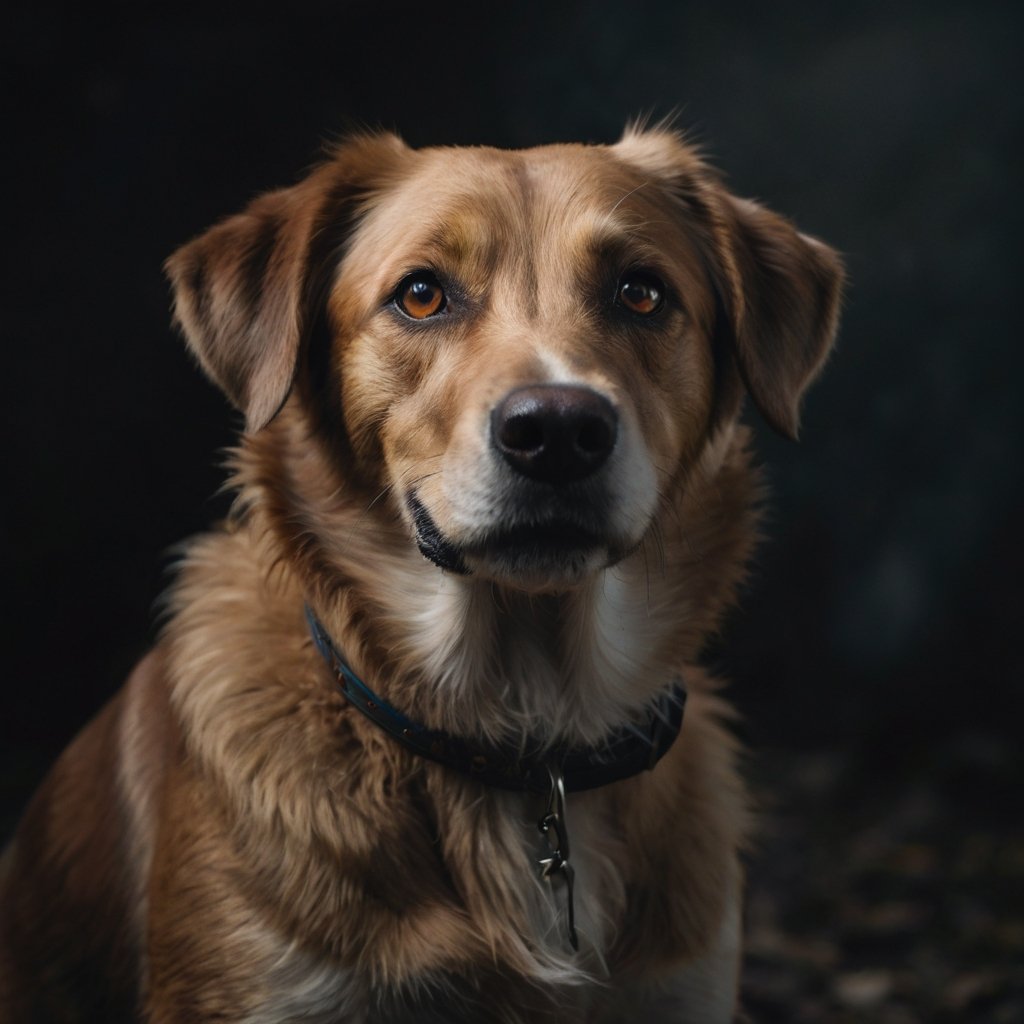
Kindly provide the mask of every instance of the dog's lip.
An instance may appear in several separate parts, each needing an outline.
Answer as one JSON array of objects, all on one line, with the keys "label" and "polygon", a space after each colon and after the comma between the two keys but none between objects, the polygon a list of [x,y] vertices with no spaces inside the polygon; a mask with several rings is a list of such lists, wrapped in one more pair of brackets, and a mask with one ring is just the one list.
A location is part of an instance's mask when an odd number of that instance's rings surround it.
[{"label": "dog's lip", "polygon": [[550,518],[542,521],[522,523],[493,529],[479,539],[465,546],[466,553],[473,555],[498,555],[512,551],[537,550],[573,552],[588,551],[607,545],[607,541],[597,532],[589,527],[569,519]]},{"label": "dog's lip", "polygon": [[413,518],[417,545],[424,556],[440,568],[461,575],[468,574],[469,570],[464,561],[460,550],[442,533],[428,510],[415,491],[411,491],[406,498],[408,508]]}]

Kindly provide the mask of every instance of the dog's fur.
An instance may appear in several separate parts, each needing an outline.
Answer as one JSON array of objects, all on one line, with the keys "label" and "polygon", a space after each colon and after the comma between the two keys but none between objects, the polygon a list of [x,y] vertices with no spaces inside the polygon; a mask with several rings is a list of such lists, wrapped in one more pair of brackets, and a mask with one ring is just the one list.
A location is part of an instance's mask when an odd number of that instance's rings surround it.
[{"label": "dog's fur", "polygon": [[[795,435],[801,395],[824,361],[835,331],[842,273],[835,253],[760,206],[731,197],[697,154],[670,131],[630,130],[616,146],[411,150],[390,135],[353,138],[296,186],[266,195],[181,249],[168,263],[180,326],[203,368],[245,414],[246,429],[232,462],[238,499],[228,523],[187,546],[160,643],[101,714],[68,749],[34,798],[3,861],[0,1014],[5,1021],[560,1021],[728,1021],[734,1012],[740,951],[741,851],[748,817],[723,704],[694,661],[732,599],[754,539],[758,485],[738,416],[744,391],[777,430]],[[591,744],[635,717],[682,672],[690,694],[681,736],[654,771],[568,798],[581,951],[566,943],[563,898],[537,877],[539,797],[494,789],[410,753],[348,706],[312,643],[302,613],[307,601],[363,679],[412,718],[467,738],[546,745]],[[614,450],[598,473],[574,485],[526,480],[507,468],[490,440],[490,412],[512,390],[537,384],[577,386],[604,395],[619,417]],[[420,268],[433,272],[448,297],[439,315],[414,322],[394,304],[398,283]],[[622,277],[640,268],[662,279],[666,302],[655,316],[637,316],[614,299]],[[591,540],[561,547],[543,532],[547,522],[581,522]],[[450,554],[446,572],[419,554],[425,531]]]}]

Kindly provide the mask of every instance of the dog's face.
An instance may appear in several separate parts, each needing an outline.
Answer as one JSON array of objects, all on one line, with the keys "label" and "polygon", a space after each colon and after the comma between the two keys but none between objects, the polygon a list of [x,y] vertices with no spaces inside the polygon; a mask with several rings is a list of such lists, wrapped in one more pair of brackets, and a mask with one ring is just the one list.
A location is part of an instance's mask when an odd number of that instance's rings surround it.
[{"label": "dog's face", "polygon": [[[326,395],[351,458],[393,499],[415,544],[438,566],[530,590],[563,589],[620,560],[642,542],[665,499],[685,482],[716,429],[735,416],[742,384],[776,428],[794,434],[800,396],[825,357],[834,331],[841,275],[835,255],[765,210],[730,198],[695,155],[671,134],[630,133],[615,147],[555,146],[520,152],[456,149],[410,151],[391,137],[357,140],[295,188],[267,196],[177,253],[168,266],[177,290],[177,315],[204,367],[246,413],[251,431],[264,426],[291,390]],[[310,338],[317,321],[327,326],[329,353],[312,359]],[[320,379],[293,390],[297,366]]]},{"label": "dog's face", "polygon": [[529,153],[434,151],[421,157],[401,187],[375,201],[356,233],[330,299],[341,347],[342,408],[356,446],[383,451],[387,483],[395,488],[423,551],[445,567],[529,586],[564,585],[620,558],[639,543],[651,521],[663,477],[690,458],[709,418],[713,368],[707,340],[714,307],[694,246],[681,229],[667,222],[642,172],[595,149],[552,148]]}]

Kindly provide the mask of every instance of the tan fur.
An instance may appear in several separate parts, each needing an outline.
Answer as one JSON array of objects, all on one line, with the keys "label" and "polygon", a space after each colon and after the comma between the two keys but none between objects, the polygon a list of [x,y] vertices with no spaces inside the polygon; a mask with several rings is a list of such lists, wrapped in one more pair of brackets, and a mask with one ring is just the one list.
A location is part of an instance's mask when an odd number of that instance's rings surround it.
[{"label": "tan fur", "polygon": [[[224,527],[192,542],[183,558],[162,640],[118,696],[66,752],[31,804],[5,860],[0,958],[0,1020],[457,1021],[729,1020],[735,1004],[746,805],[724,705],[694,662],[732,599],[754,540],[758,486],[737,416],[743,387],[777,429],[795,435],[801,395],[825,358],[834,333],[842,275],[835,254],[767,211],[729,196],[697,155],[670,132],[631,132],[615,147],[558,146],[528,151],[409,149],[388,135],[350,141],[299,185],[264,197],[183,248],[169,262],[178,319],[194,354],[245,415],[248,429],[232,461],[239,501]],[[410,753],[349,707],[312,644],[302,612],[308,601],[361,677],[409,716],[468,738],[552,746],[592,743],[639,714],[682,671],[690,694],[682,734],[653,772],[568,798],[581,951],[565,942],[564,900],[536,875],[538,797],[494,790]],[[607,397],[619,417],[618,437],[602,477],[602,542],[582,555],[509,562],[487,545],[495,528],[531,527],[544,510],[519,499],[488,438],[489,411],[517,387],[569,384]],[[611,305],[618,278],[634,266],[658,272],[672,299],[657,316],[641,322]],[[446,315],[412,324],[390,302],[399,280],[427,267],[449,288]],[[463,557],[468,576],[443,572],[416,550],[412,493]]]}]

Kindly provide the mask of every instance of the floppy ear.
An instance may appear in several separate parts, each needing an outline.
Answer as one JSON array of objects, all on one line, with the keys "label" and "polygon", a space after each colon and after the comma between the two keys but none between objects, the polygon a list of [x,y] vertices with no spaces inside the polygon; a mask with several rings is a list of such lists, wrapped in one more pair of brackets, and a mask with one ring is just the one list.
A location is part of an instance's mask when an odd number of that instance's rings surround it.
[{"label": "floppy ear", "polygon": [[770,425],[786,437],[797,439],[801,398],[826,361],[836,333],[844,275],[839,256],[825,244],[798,232],[788,221],[750,201],[737,199],[720,190],[724,199],[724,218],[730,238],[718,237],[721,250],[714,256],[722,274],[731,339],[737,368],[754,403]]},{"label": "floppy ear", "polygon": [[366,136],[344,144],[335,151],[332,158],[296,186],[259,196],[241,213],[219,223],[175,252],[164,265],[173,287],[175,320],[204,371],[246,416],[246,429],[253,433],[269,423],[284,402],[294,379],[301,343],[313,320],[315,303],[332,274],[351,224],[353,200],[371,187],[376,175],[385,173],[405,147],[395,136]]}]

